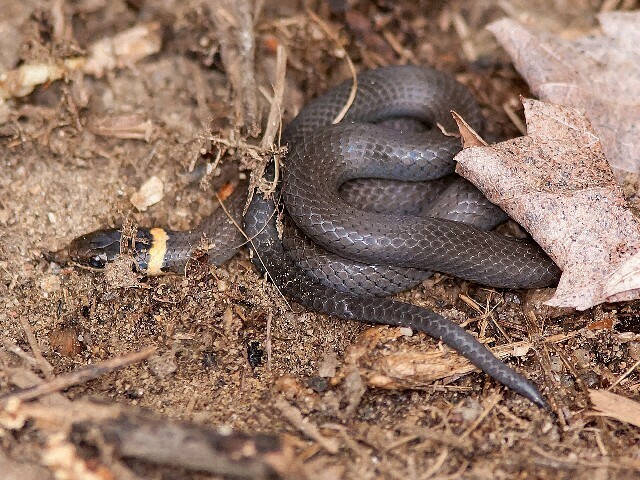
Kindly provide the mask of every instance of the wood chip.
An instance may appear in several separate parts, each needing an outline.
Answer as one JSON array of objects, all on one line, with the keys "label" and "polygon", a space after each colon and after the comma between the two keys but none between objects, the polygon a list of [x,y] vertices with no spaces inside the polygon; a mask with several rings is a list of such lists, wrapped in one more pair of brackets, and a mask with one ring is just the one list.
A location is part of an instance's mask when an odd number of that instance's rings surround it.
[{"label": "wood chip", "polygon": [[620,395],[608,391],[600,390],[589,390],[590,399],[595,409],[601,412],[607,416],[615,419],[635,426],[640,428],[640,403]]}]

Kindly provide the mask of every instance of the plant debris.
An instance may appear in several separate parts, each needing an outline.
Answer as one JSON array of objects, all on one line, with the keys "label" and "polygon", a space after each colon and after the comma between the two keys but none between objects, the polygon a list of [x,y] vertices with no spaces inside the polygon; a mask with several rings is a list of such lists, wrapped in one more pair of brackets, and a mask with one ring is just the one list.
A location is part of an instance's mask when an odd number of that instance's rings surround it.
[{"label": "plant debris", "polygon": [[505,19],[492,23],[487,27],[497,38],[503,47],[507,50],[520,74],[525,78],[533,93],[542,100],[584,110],[603,146],[605,156],[615,173],[629,172],[640,173],[640,73],[640,11],[630,12],[608,12],[598,15],[603,33],[568,40],[552,34],[533,31],[511,19]]},{"label": "plant debris", "polygon": [[[512,138],[525,129],[518,96],[531,94],[485,25],[505,16],[571,39],[592,29],[598,12],[638,8],[638,0],[424,2],[332,0],[328,2],[102,0],[3,0],[0,12],[0,76],[35,66],[43,82],[12,83],[0,106],[0,137],[4,170],[0,178],[0,394],[8,401],[0,410],[0,464],[10,480],[51,480],[61,478],[220,480],[232,476],[222,466],[246,477],[269,471],[270,478],[351,479],[442,478],[513,479],[635,478],[639,473],[640,429],[590,409],[589,389],[608,389],[635,402],[640,398],[640,301],[604,304],[580,313],[541,305],[551,292],[496,291],[438,274],[397,298],[435,311],[454,320],[497,352],[503,347],[513,354],[504,360],[537,384],[553,406],[554,416],[538,410],[482,373],[463,373],[452,352],[422,335],[386,327],[385,336],[365,325],[326,317],[287,302],[255,271],[245,249],[219,268],[200,258],[189,263],[185,275],[142,278],[132,270],[133,257],[125,255],[103,272],[56,264],[43,257],[86,232],[125,224],[128,237],[134,226],[188,230],[221,205],[214,192],[259,172],[271,156],[283,156],[278,146],[279,132],[309,100],[365,68],[414,62],[447,71],[470,88],[485,110],[489,139]],[[153,176],[162,179],[164,198],[140,213],[128,199]],[[101,45],[101,77],[79,68],[92,54],[93,45]],[[152,25],[131,44],[139,57],[114,54],[127,51],[124,33]],[[252,341],[266,351],[267,361],[251,366],[246,352]],[[370,379],[385,377],[398,388],[373,388]],[[157,351],[150,357],[128,356],[148,345]],[[364,344],[364,353],[352,366],[344,360]],[[427,381],[420,373],[439,369],[444,377]],[[624,192],[633,197],[638,186],[628,181]],[[78,69],[68,69],[64,62],[78,60]]]},{"label": "plant debris", "polygon": [[573,307],[581,311],[604,302],[625,301],[640,298],[640,223],[631,210],[605,158],[602,146],[586,117],[574,109],[525,98],[524,103],[528,132],[527,136],[484,147],[465,148],[457,157],[457,172],[474,183],[492,202],[496,203],[529,232],[534,239],[551,257],[563,271],[556,293],[547,303],[557,307]]}]

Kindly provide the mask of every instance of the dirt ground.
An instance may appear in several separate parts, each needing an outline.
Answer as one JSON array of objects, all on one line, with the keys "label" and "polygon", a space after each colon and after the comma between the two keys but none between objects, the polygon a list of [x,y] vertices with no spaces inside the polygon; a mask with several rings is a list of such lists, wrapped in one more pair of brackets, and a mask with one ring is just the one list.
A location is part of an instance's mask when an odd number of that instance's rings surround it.
[{"label": "dirt ground", "polygon": [[[605,305],[577,315],[539,308],[539,297],[523,292],[490,291],[452,278],[438,277],[399,297],[459,321],[493,346],[528,339],[535,348],[508,363],[538,384],[553,406],[553,415],[542,411],[480,372],[408,390],[354,389],[348,382],[329,384],[319,372],[336,357],[338,372],[344,366],[343,355],[369,326],[329,318],[286,303],[254,270],[244,250],[220,269],[196,264],[186,276],[132,278],[113,268],[106,274],[52,264],[42,257],[87,231],[131,222],[143,226],[161,225],[184,230],[218,207],[213,191],[240,177],[239,164],[229,153],[201,186],[201,167],[214,161],[217,149],[207,137],[231,138],[234,109],[210,12],[216,1],[98,0],[57,2],[4,0],[0,13],[0,60],[5,68],[49,58],[61,59],[80,53],[91,43],[142,22],[160,22],[162,33],[161,51],[127,67],[109,69],[101,79],[86,75],[82,82],[50,82],[3,106],[0,133],[3,172],[0,181],[0,318],[3,344],[0,348],[0,393],[16,390],[10,372],[19,368],[41,373],[27,334],[31,330],[44,358],[53,368],[48,378],[152,345],[158,349],[152,358],[63,391],[70,401],[89,398],[147,408],[158,415],[208,426],[227,426],[247,432],[287,433],[310,478],[330,479],[517,478],[640,478],[640,429],[592,413],[586,389],[611,387],[640,357],[640,303]],[[479,98],[496,139],[520,135],[511,117],[522,118],[517,96],[529,93],[508,59],[483,26],[506,15],[568,36],[587,33],[598,25],[594,17],[601,9],[637,8],[636,2],[579,0],[571,2],[523,1],[288,1],[264,2],[256,24],[256,79],[265,92],[271,91],[277,42],[287,47],[289,57],[283,117],[289,121],[306,101],[350,74],[338,40],[359,69],[398,63],[429,64],[454,74]],[[16,430],[0,428],[1,464],[42,466],[45,439],[33,423]],[[92,126],[127,113],[152,125],[148,139],[126,139],[107,135]],[[341,447],[336,454],[318,446],[276,407],[282,398]],[[137,479],[216,478],[209,475],[133,462],[128,464]],[[132,206],[129,197],[153,175],[165,185],[163,199],[142,213]],[[52,5],[61,3],[73,35],[59,41],[52,38]],[[398,338],[393,348],[438,350],[438,342],[422,335]],[[634,370],[612,391],[640,401],[640,372]],[[11,478],[55,478],[49,467],[36,475]],[[473,310],[461,297],[474,299],[482,308]],[[524,313],[535,306],[537,325]],[[268,104],[260,94],[264,118]],[[15,344],[27,355],[12,353]],[[187,171],[196,158],[195,173]]]}]

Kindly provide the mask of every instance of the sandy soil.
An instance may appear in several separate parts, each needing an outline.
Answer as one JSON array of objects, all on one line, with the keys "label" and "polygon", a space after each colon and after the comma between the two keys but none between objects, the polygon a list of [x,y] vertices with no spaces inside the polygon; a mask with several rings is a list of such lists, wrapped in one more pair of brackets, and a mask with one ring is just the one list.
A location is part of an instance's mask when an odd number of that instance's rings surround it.
[{"label": "sandy soil", "polygon": [[[154,344],[159,351],[153,359],[66,390],[68,399],[95,398],[150,408],[156,414],[206,425],[224,425],[250,432],[286,432],[299,439],[297,451],[313,478],[640,478],[640,432],[637,428],[589,414],[586,388],[607,388],[640,358],[639,304],[606,305],[578,315],[543,311],[533,327],[523,312],[530,299],[525,292],[492,292],[443,276],[400,297],[468,324],[467,328],[499,344],[506,341],[491,319],[497,320],[512,341],[531,339],[537,347],[511,364],[539,384],[553,404],[556,415],[545,414],[479,372],[439,382],[420,390],[352,392],[344,383],[315,392],[320,365],[335,352],[339,370],[345,351],[368,326],[328,318],[288,304],[256,274],[244,250],[222,268],[196,265],[188,275],[136,280],[124,288],[125,277],[116,270],[106,275],[48,263],[42,253],[58,249],[85,232],[130,221],[145,226],[157,224],[186,229],[218,206],[213,191],[239,175],[238,163],[230,155],[212,175],[205,190],[186,168],[201,148],[212,151],[197,161],[202,166],[216,155],[207,132],[228,138],[233,110],[227,81],[217,50],[217,38],[206,5],[199,2],[121,1],[65,2],[75,40],[52,42],[49,2],[5,0],[0,23],[23,34],[0,39],[5,67],[44,58],[62,58],[104,36],[110,36],[141,21],[159,21],[163,27],[162,51],[127,68],[113,69],[100,79],[86,76],[81,86],[57,81],[37,88],[31,95],[8,102],[0,130],[3,174],[0,178],[0,322],[5,349],[0,357],[0,389],[12,389],[8,367],[35,368],[7,351],[7,341],[31,352],[21,320],[27,320],[55,375]],[[516,2],[357,2],[346,12],[332,11],[325,2],[267,2],[256,26],[258,83],[268,89],[274,66],[273,39],[278,39],[290,49],[284,119],[290,119],[304,102],[350,74],[343,58],[336,57],[337,47],[304,8],[310,8],[338,33],[358,68],[405,62],[431,64],[457,75],[481,100],[495,137],[520,134],[505,112],[528,90],[483,26],[504,15],[541,15],[547,28],[591,29],[599,5],[570,1],[559,11],[551,4],[520,5]],[[325,435],[340,437],[343,447],[337,455],[318,449],[274,408],[274,401],[283,395],[316,425],[338,424],[343,433],[328,427]],[[10,461],[41,465],[42,439],[31,424],[20,430],[0,434],[2,450]],[[154,126],[150,141],[114,138],[92,133],[95,121],[123,114],[136,114]],[[153,174],[162,180],[165,190],[162,201],[143,212],[135,211],[128,198]],[[266,350],[267,318],[271,317],[271,369],[264,358],[254,368],[246,358],[251,342]],[[138,478],[213,478],[203,474],[137,469]],[[640,373],[633,372],[613,391],[640,400]],[[397,340],[403,349],[436,348],[437,342],[421,335]],[[490,307],[492,314],[485,317],[460,300],[460,293]],[[450,436],[466,439],[464,449],[442,440]],[[564,333],[566,341],[546,344],[542,339]],[[87,106],[77,106],[78,88],[88,96]],[[503,396],[497,405],[490,405],[497,391]]]}]

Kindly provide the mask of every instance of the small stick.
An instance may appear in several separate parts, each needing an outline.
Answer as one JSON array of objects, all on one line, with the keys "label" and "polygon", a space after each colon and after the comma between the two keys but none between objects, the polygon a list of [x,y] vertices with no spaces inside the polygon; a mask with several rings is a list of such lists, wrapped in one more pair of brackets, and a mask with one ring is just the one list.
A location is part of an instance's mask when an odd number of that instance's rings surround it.
[{"label": "small stick", "polygon": [[442,451],[433,464],[420,478],[428,479],[433,477],[442,467],[448,456],[449,452],[447,449],[443,449]]},{"label": "small stick", "polygon": [[[113,446],[119,456],[139,459],[158,464],[203,471],[226,477],[249,479],[272,479],[281,478],[280,472],[285,472],[293,467],[293,452],[279,436],[265,434],[249,435],[226,428],[214,429],[187,423],[170,421],[143,415],[134,415],[126,413],[117,418],[94,424],[103,435],[105,442]],[[91,432],[91,428],[83,431]]]},{"label": "small stick", "polygon": [[311,18],[338,47],[340,54],[344,55],[349,67],[353,80],[353,82],[350,94],[343,108],[332,121],[332,124],[337,124],[342,120],[351,106],[356,96],[358,86],[357,81],[357,73],[353,62],[340,41],[338,37],[322,19],[317,14],[308,8],[307,13]]},{"label": "small stick", "polygon": [[276,71],[273,92],[273,96],[270,100],[271,104],[266,127],[261,143],[261,147],[267,149],[273,144],[277,133],[281,126],[282,108],[282,102],[284,94],[287,59],[287,54],[286,50],[282,45],[278,45],[276,52]]},{"label": "small stick", "polygon": [[96,364],[88,365],[75,371],[60,375],[48,381],[30,388],[4,395],[0,397],[0,406],[4,405],[8,402],[13,399],[24,401],[31,400],[50,393],[66,389],[72,386],[84,383],[103,375],[123,368],[131,364],[137,363],[147,358],[157,351],[155,346],[150,346],[142,350],[119,357],[113,358]]},{"label": "small stick", "polygon": [[20,315],[19,321],[27,337],[31,349],[33,353],[38,366],[47,379],[52,378],[54,368],[43,356],[39,345],[36,339],[30,324],[26,318]]},{"label": "small stick", "polygon": [[270,311],[267,316],[266,329],[266,344],[267,362],[266,367],[268,372],[271,372],[272,366],[272,321],[273,315]]},{"label": "small stick", "polygon": [[324,437],[317,426],[304,418],[299,410],[290,404],[285,400],[280,398],[275,401],[274,406],[278,409],[289,422],[302,433],[315,441],[330,453],[335,454],[339,452],[340,447],[336,439]]},{"label": "small stick", "polygon": [[[273,480],[282,478],[306,480],[288,437],[266,433],[249,434],[226,427],[213,428],[189,422],[173,421],[138,409],[116,404],[96,403],[79,400],[62,409],[58,406],[47,406],[39,402],[15,405],[12,414],[17,418],[32,419],[45,436],[66,446],[64,458],[68,456],[81,458],[77,451],[91,445],[98,453],[97,458],[79,461],[94,463],[96,459],[110,459],[106,467],[112,469],[114,460],[122,458],[135,459],[157,465],[164,465],[238,479]],[[127,478],[116,475],[108,478]],[[77,475],[72,478],[86,478]]]},{"label": "small stick", "polygon": [[483,422],[486,417],[502,398],[502,394],[496,393],[489,399],[487,407],[483,411],[480,415],[473,423],[460,437],[460,439],[465,439]]},{"label": "small stick", "polygon": [[219,40],[221,57],[234,95],[236,110],[236,125],[245,127],[251,136],[256,136],[259,132],[258,113],[254,62],[255,44],[253,10],[250,0],[208,0]]},{"label": "small stick", "polygon": [[17,345],[12,342],[4,337],[2,341],[5,349],[14,354],[20,358],[28,364],[33,366],[38,364],[37,360],[31,356],[23,350]]},{"label": "small stick", "polygon": [[623,374],[606,390],[611,390],[621,382],[633,372],[640,364],[640,360],[633,365]]}]

